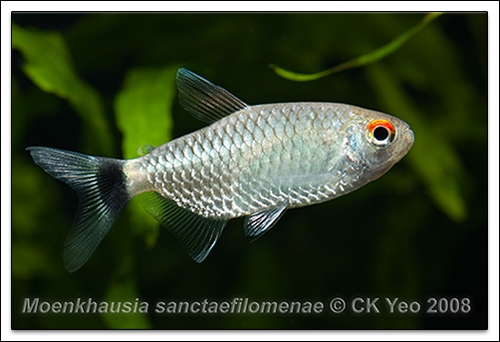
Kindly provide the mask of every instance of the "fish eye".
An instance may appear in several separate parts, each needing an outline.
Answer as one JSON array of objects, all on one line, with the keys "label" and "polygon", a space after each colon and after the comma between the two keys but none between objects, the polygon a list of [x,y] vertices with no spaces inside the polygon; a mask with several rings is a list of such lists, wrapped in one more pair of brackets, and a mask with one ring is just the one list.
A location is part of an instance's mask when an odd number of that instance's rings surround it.
[{"label": "fish eye", "polygon": [[375,120],[369,123],[366,128],[366,133],[368,141],[376,148],[384,148],[389,146],[393,142],[395,135],[395,128],[390,122],[386,120],[381,119],[379,120]]}]

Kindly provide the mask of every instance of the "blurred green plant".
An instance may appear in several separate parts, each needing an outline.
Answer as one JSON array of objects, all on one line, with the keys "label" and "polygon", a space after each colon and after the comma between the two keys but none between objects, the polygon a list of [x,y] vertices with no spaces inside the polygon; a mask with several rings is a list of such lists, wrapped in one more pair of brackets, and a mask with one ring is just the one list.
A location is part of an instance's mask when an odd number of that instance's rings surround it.
[{"label": "blurred green plant", "polygon": [[140,297],[136,280],[133,276],[133,263],[134,259],[129,252],[122,260],[119,268],[115,271],[107,288],[107,291],[104,297],[104,302],[109,303],[123,303],[125,300],[131,303],[129,312],[113,312],[109,311],[102,314],[102,318],[108,327],[114,329],[151,329],[151,324],[147,314],[141,310],[141,306]]},{"label": "blurred green plant", "polygon": [[[12,47],[19,50],[25,58],[22,68],[25,73],[39,88],[48,93],[52,93],[68,101],[84,122],[85,128],[90,134],[84,134],[88,139],[85,149],[108,155],[112,154],[115,146],[110,131],[110,124],[106,119],[101,98],[95,90],[78,76],[73,66],[69,52],[61,35],[55,32],[43,32],[32,29],[24,29],[12,24]],[[170,65],[164,67],[150,68],[139,68],[128,71],[122,90],[116,96],[114,106],[117,125],[123,136],[122,147],[122,155],[127,159],[139,157],[138,148],[145,144],[161,145],[172,138],[172,125],[171,110],[175,96],[175,76],[178,66]],[[122,301],[126,298],[133,302],[138,295],[135,282],[130,271],[133,263],[133,256],[123,258],[118,272],[125,275],[110,283],[106,298],[107,302]],[[138,200],[133,200],[128,206],[128,211],[136,229],[135,233],[143,236],[148,247],[155,245],[159,232],[159,225],[139,204]],[[103,319],[110,328],[146,328],[150,326],[147,316],[141,313],[119,315],[103,313]],[[33,271],[34,263],[33,257],[37,255],[32,248],[14,245],[13,251],[19,261],[13,269],[14,273],[25,276]]]},{"label": "blurred green plant", "polygon": [[[116,97],[114,105],[116,116],[116,124],[123,135],[122,148],[124,158],[129,159],[135,158],[142,154],[138,149],[144,149],[145,145],[159,146],[172,139],[171,131],[173,126],[171,109],[175,98],[175,77],[178,67],[174,65],[160,68],[139,68],[130,70],[127,75],[122,89]],[[128,206],[132,221],[135,228],[136,233],[144,235],[148,246],[152,247],[157,240],[160,228],[157,221],[141,207],[140,197],[132,200]]]},{"label": "blurred green plant", "polygon": [[426,15],[419,24],[408,31],[402,34],[387,44],[366,54],[341,64],[335,67],[313,74],[303,74],[287,70],[273,64],[270,65],[271,69],[277,74],[282,77],[289,80],[299,82],[313,81],[344,70],[358,67],[374,63],[383,58],[384,58],[393,53],[412,37],[419,32],[435,19],[443,13],[438,12],[434,12]]},{"label": "blurred green plant", "polygon": [[[84,124],[84,129],[88,132],[83,136],[87,137],[86,145],[96,147],[95,153],[112,154],[115,144],[112,138],[110,126],[105,117],[103,103],[98,93],[78,76],[74,68],[70,54],[61,35],[55,32],[44,32],[33,29],[24,29],[12,23],[12,48],[17,49],[22,52],[25,62],[22,66],[23,71],[40,89],[48,93],[52,93],[68,101],[81,118]],[[95,143],[95,139],[99,139],[99,143]]]}]

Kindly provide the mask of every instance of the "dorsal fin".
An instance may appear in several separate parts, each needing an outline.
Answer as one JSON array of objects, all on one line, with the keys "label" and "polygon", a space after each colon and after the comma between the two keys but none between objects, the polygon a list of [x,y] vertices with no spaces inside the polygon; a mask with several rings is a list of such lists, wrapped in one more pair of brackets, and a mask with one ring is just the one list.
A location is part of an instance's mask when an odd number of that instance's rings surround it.
[{"label": "dorsal fin", "polygon": [[177,73],[176,77],[180,103],[183,108],[196,118],[207,123],[212,123],[217,121],[224,117],[242,109],[249,106],[248,105],[221,87],[217,86],[194,73],[184,68],[180,68]]}]

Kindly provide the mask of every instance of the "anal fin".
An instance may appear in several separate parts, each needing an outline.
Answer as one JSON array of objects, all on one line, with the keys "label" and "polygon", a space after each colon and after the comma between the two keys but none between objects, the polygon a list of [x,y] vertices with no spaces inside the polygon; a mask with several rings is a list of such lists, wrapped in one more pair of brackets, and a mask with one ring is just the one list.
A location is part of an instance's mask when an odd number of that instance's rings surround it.
[{"label": "anal fin", "polygon": [[155,192],[150,192],[144,194],[142,203],[147,211],[164,226],[178,239],[185,249],[188,254],[197,262],[201,262],[206,258],[218,239],[228,221],[203,217],[178,206],[175,202],[166,198]]},{"label": "anal fin", "polygon": [[244,224],[245,235],[254,238],[252,241],[263,235],[263,234],[271,229],[275,224],[284,214],[287,208],[285,207],[280,207],[270,210],[256,213],[249,216],[245,217]]}]

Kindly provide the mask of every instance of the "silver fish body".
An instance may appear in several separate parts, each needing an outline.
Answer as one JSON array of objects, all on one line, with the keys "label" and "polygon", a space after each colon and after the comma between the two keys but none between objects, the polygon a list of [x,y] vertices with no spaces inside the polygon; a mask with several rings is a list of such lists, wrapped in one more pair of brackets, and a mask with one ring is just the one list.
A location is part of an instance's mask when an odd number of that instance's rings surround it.
[{"label": "silver fish body", "polygon": [[[348,105],[325,103],[289,103],[253,106],[246,108],[207,127],[157,148],[148,155],[127,163],[135,178],[139,173],[144,178],[143,191],[158,191],[163,196],[174,200],[177,205],[205,217],[229,219],[281,207],[293,208],[326,201],[355,190],[380,175],[401,158],[401,154],[408,151],[394,145],[393,152],[383,151],[383,156],[375,158],[370,154],[382,154],[376,148],[364,142],[365,138],[361,133],[369,121],[389,116]],[[412,140],[412,134],[406,124],[400,122],[401,147],[406,147]],[[390,117],[391,121],[400,120]]]},{"label": "silver fish body", "polygon": [[[66,242],[65,260],[67,269],[73,272],[84,264],[128,201],[139,193],[150,192],[145,201],[145,208],[175,235],[198,263],[205,259],[229,219],[245,216],[245,234],[256,238],[270,229],[287,209],[323,202],[348,193],[379,177],[387,171],[407,153],[413,144],[413,133],[407,124],[393,116],[349,105],[332,103],[290,103],[249,106],[223,89],[184,69],[180,69],[177,77],[180,101],[183,106],[196,117],[211,123],[211,125],[158,147],[146,155],[132,160],[120,160],[88,156],[59,150],[37,147],[29,148],[36,162],[52,175],[68,183],[80,193],[81,203],[75,222]],[[67,159],[95,158],[89,183],[77,184],[71,176],[75,171],[67,163]],[[90,243],[82,231],[99,237]],[[85,195],[83,189],[91,189],[90,195]]]}]

